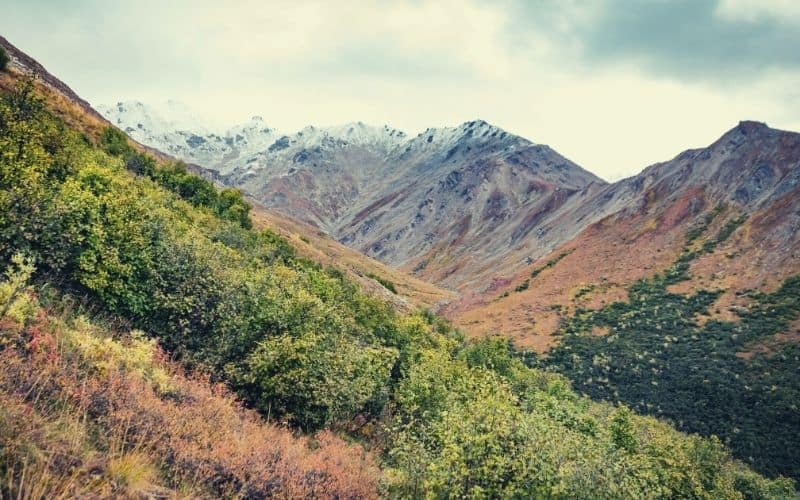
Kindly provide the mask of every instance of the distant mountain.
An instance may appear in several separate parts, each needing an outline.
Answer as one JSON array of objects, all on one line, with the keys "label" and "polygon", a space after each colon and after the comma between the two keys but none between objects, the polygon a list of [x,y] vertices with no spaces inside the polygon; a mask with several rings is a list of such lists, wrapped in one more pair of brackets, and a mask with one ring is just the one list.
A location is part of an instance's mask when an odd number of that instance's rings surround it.
[{"label": "distant mountain", "polygon": [[394,266],[410,270],[427,279],[455,287],[467,286],[481,270],[488,270],[512,252],[532,247],[541,254],[574,234],[552,225],[554,214],[603,187],[606,183],[546,146],[539,145],[480,120],[467,122],[457,127],[428,129],[413,138],[389,126],[374,127],[358,122],[330,128],[308,127],[294,134],[280,134],[267,127],[243,126],[217,135],[198,127],[191,132],[161,118],[140,103],[101,108],[104,115],[139,141],[204,167],[206,176],[244,191],[266,206],[315,225],[343,243]]},{"label": "distant mountain", "polygon": [[[465,293],[461,301],[450,305],[450,313],[475,334],[504,330],[519,343],[542,351],[548,347],[563,317],[577,308],[593,308],[628,297],[627,287],[637,280],[667,269],[682,252],[688,232],[704,227],[708,237],[730,230],[727,238],[691,262],[690,279],[672,288],[686,292],[702,289],[725,290],[711,314],[715,318],[732,319],[730,308],[743,304],[741,294],[752,288],[774,290],[784,278],[800,272],[800,134],[770,128],[761,122],[743,121],[706,148],[685,151],[669,161],[652,165],[636,176],[600,188],[573,207],[558,213],[557,225],[576,231],[575,237],[566,240],[551,252],[524,266],[498,268],[489,287]],[[508,296],[497,300],[506,291]]]}]

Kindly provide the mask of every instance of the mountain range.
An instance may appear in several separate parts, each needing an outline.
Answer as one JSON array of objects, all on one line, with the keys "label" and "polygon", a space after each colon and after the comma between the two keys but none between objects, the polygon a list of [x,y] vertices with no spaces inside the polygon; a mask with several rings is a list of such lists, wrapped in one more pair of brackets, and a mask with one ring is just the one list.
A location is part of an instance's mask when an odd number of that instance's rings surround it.
[{"label": "mountain range", "polygon": [[[501,330],[524,344],[543,350],[559,321],[549,306],[556,300],[568,302],[569,289],[607,279],[622,287],[669,261],[680,248],[682,232],[711,208],[723,203],[729,211],[753,215],[751,222],[769,214],[778,222],[749,233],[751,250],[767,244],[780,250],[770,253],[769,261],[753,260],[748,252],[726,263],[744,266],[750,278],[770,272],[779,278],[798,270],[798,163],[797,134],[771,129],[761,122],[743,121],[707,148],[687,150],[671,160],[648,167],[633,177],[609,184],[547,146],[540,145],[479,120],[448,128],[431,128],[413,137],[388,126],[374,127],[358,122],[336,127],[307,127],[294,134],[280,134],[258,118],[222,133],[209,133],[202,127],[186,131],[140,102],[130,102],[99,108],[104,116],[141,142],[198,165],[198,171],[221,184],[239,188],[265,207],[316,227],[348,247],[462,295],[444,309],[460,324],[476,334]],[[562,247],[575,253],[558,266],[573,269],[570,277],[558,275],[558,291],[545,291],[543,275],[538,287],[498,304],[497,295],[522,284],[531,269],[564,251]],[[599,301],[613,298],[615,287],[606,286],[603,298],[593,291]]]},{"label": "mountain range", "polygon": [[341,242],[379,260],[445,286],[464,289],[513,254],[522,255],[521,262],[536,257],[574,235],[571,228],[554,224],[557,212],[577,204],[607,183],[544,145],[536,144],[477,119],[456,127],[428,129],[414,137],[387,126],[372,127],[359,122],[331,128],[307,127],[292,135],[282,135],[263,125],[260,119],[219,134],[170,128],[170,122],[139,102],[99,108],[108,119],[141,142],[203,167],[207,176],[223,184],[241,189],[266,207],[313,224]]}]

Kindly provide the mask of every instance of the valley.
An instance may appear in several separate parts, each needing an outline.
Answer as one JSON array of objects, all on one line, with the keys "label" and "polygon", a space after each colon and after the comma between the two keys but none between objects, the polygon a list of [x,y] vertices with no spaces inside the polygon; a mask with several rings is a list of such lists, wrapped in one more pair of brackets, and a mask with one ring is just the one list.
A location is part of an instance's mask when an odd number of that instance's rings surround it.
[{"label": "valley", "polygon": [[0,162],[0,497],[181,498],[795,498],[800,477],[800,377],[800,134],[744,120],[708,146],[687,151],[611,184],[554,150],[478,119],[410,135],[386,125],[310,126],[286,135],[259,117],[224,131],[210,129],[175,101],[166,117],[137,101],[95,108],[29,56],[0,36]]},{"label": "valley", "polygon": [[[306,218],[305,233],[325,234],[394,268],[452,291],[428,305],[453,321],[467,336],[478,339],[497,334],[511,340],[532,366],[568,375],[578,390],[598,399],[627,404],[641,413],[669,419],[684,431],[717,435],[740,456],[760,470],[796,477],[795,437],[797,338],[800,296],[793,280],[800,274],[800,134],[773,129],[762,123],[744,120],[707,147],[689,150],[621,181],[608,184],[546,147],[508,134],[480,120],[449,129],[430,129],[411,139],[389,127],[369,128],[364,124],[327,129],[306,129],[225,173],[202,166],[198,172],[222,184],[243,189],[258,203],[290,219]],[[346,192],[332,192],[321,186],[349,186]],[[127,118],[119,113],[106,116],[124,124]],[[302,136],[316,131],[310,145]],[[778,440],[769,429],[782,429]]]}]

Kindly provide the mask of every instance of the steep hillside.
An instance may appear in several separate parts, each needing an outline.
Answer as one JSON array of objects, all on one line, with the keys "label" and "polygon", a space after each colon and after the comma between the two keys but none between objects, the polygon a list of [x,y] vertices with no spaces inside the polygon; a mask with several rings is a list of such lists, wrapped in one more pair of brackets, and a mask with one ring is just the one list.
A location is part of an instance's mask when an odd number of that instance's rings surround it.
[{"label": "steep hillside", "polygon": [[106,318],[74,313],[75,300],[25,285],[33,267],[19,259],[0,282],[0,463],[2,498],[137,498],[304,497],[377,498],[380,476],[376,457],[326,431],[310,437],[297,437],[285,427],[264,421],[257,413],[242,408],[232,394],[202,377],[190,377],[140,331],[124,331]]}]

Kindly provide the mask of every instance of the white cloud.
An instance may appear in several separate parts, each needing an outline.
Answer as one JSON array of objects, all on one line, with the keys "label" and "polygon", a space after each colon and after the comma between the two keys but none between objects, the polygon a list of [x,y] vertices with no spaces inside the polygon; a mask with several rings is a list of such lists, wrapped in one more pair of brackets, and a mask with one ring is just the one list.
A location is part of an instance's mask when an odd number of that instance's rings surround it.
[{"label": "white cloud", "polygon": [[716,10],[717,15],[724,19],[737,21],[754,22],[762,19],[767,18],[786,23],[795,23],[800,24],[800,1],[796,0],[720,0]]}]

